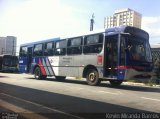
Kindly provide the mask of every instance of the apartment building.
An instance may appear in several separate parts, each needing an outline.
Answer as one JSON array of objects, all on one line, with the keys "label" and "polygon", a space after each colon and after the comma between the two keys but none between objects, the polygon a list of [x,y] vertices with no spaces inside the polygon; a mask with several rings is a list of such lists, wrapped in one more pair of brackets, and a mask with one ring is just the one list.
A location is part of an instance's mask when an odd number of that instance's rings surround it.
[{"label": "apartment building", "polygon": [[125,25],[132,26],[139,28],[141,28],[142,15],[139,13],[135,11],[128,8],[124,9],[123,9],[115,11],[116,12],[112,15],[114,16],[111,16],[105,17],[104,22],[104,28],[109,28],[117,26]]},{"label": "apartment building", "polygon": [[16,48],[17,42],[17,38],[13,36],[8,36],[6,37],[0,37],[0,54],[5,54],[16,55]]}]

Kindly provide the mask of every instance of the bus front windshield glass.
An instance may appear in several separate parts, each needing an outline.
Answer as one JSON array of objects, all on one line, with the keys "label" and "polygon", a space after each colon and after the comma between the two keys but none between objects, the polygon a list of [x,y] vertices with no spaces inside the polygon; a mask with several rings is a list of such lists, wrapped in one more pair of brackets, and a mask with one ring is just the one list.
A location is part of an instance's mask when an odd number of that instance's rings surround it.
[{"label": "bus front windshield glass", "polygon": [[18,62],[18,60],[16,56],[11,56],[13,57],[4,57],[3,64],[3,65],[8,66],[17,66]]},{"label": "bus front windshield glass", "polygon": [[131,38],[127,39],[127,48],[129,52],[130,60],[135,61],[150,62],[152,62],[152,59],[151,52],[148,40],[142,39],[143,38],[129,37]]},{"label": "bus front windshield glass", "polygon": [[7,66],[11,66],[11,61],[13,60],[9,57],[5,57],[3,61],[3,65]]}]

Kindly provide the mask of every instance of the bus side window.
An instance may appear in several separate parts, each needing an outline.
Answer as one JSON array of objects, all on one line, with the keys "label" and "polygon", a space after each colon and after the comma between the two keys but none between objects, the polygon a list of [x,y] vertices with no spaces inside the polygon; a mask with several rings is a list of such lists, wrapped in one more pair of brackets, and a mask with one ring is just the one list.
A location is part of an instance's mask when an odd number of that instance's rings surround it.
[{"label": "bus side window", "polygon": [[26,57],[27,55],[27,47],[21,47],[20,50],[20,57]]},{"label": "bus side window", "polygon": [[66,40],[60,40],[62,41],[57,41],[56,44],[55,51],[55,55],[65,55],[66,53],[66,47],[67,45]]},{"label": "bus side window", "polygon": [[54,43],[52,42],[47,42],[49,43],[45,43],[44,50],[44,56],[50,56],[54,55]]},{"label": "bus side window", "polygon": [[34,56],[43,56],[43,44],[36,44],[34,47]]},{"label": "bus side window", "polygon": [[103,43],[103,34],[98,34],[94,35],[86,36],[84,40],[83,53],[87,54],[88,53],[100,53],[102,51]]},{"label": "bus side window", "polygon": [[67,54],[70,55],[77,54],[81,54],[82,52],[82,37],[78,37],[80,38],[73,38],[68,40],[68,42],[67,47],[68,45],[67,50]]}]

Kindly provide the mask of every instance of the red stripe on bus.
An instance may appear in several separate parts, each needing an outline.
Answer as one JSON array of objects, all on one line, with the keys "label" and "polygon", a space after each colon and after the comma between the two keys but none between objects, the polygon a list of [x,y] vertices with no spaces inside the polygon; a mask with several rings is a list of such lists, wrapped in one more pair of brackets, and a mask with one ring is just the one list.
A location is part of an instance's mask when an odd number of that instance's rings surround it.
[{"label": "red stripe on bus", "polygon": [[46,73],[41,61],[40,57],[39,59],[39,64],[41,71],[43,75],[46,75]]}]

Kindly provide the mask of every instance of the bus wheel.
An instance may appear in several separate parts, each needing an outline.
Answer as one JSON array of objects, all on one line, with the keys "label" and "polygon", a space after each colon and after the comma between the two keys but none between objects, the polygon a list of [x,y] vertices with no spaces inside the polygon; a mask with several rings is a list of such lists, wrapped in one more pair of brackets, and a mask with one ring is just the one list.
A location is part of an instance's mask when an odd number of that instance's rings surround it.
[{"label": "bus wheel", "polygon": [[98,85],[100,82],[99,76],[97,71],[94,69],[90,69],[87,74],[87,75],[86,79],[88,84],[92,86]]},{"label": "bus wheel", "polygon": [[64,76],[55,76],[56,80],[59,81],[64,81],[66,77]]},{"label": "bus wheel", "polygon": [[110,84],[113,86],[117,86],[122,85],[120,84],[124,81],[120,80],[110,80]]},{"label": "bus wheel", "polygon": [[46,79],[46,76],[43,76],[40,68],[39,67],[35,67],[37,68],[34,70],[34,75],[35,79],[42,80],[42,79]]}]

